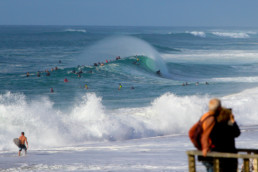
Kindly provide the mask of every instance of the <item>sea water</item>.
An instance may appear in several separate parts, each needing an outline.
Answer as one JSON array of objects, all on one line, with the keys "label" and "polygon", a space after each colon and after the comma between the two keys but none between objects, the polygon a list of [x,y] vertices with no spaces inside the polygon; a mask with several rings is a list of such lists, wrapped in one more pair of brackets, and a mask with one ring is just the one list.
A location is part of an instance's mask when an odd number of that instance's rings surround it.
[{"label": "sea water", "polygon": [[[232,108],[236,119],[241,127],[246,127],[258,124],[257,112],[258,88],[258,28],[250,28],[158,27],[111,27],[89,26],[0,26],[0,151],[12,151],[17,149],[11,140],[19,135],[22,130],[28,136],[32,149],[45,149],[58,146],[68,146],[96,142],[111,142],[177,134],[185,135],[192,124],[197,121],[207,109],[208,100],[213,97],[221,98],[223,106]],[[104,63],[104,66],[94,66],[93,63]],[[50,71],[50,76],[46,76],[45,69]],[[49,92],[51,88],[55,89],[53,93]],[[58,70],[50,70],[58,66]],[[66,77],[69,82],[63,82]],[[84,89],[86,83],[89,89]],[[120,83],[123,87],[118,90]],[[37,76],[39,70],[41,77]],[[182,86],[186,81],[188,85]],[[30,76],[25,76],[28,71]],[[160,75],[156,73],[160,69]],[[79,71],[83,72],[78,76]],[[115,59],[120,56],[120,60]]]}]

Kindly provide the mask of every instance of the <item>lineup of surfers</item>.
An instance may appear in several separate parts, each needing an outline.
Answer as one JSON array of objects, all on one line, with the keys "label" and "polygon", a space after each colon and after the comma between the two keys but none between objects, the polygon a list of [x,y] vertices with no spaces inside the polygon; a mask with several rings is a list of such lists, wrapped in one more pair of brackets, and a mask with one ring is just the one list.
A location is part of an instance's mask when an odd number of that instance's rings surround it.
[{"label": "lineup of surfers", "polygon": [[[186,86],[191,85],[187,82],[183,83],[182,82],[182,86]],[[196,82],[195,85],[197,86],[201,83],[198,82]],[[207,82],[203,83],[206,85],[209,85],[209,83]]]},{"label": "lineup of surfers", "polygon": [[[46,76],[50,76],[51,74],[50,72],[57,71],[59,68],[56,66],[55,68],[51,68],[51,70],[50,71],[47,69],[43,72],[38,71],[37,74],[36,72],[37,77],[41,77],[41,73],[45,73]],[[74,68],[72,71],[72,73],[77,75],[78,78],[80,78],[83,72],[82,70],[78,71],[77,72]],[[139,65],[140,64],[140,60],[137,56],[137,55],[135,56],[136,60],[136,61],[132,63],[135,64]],[[94,63],[93,66],[104,66],[104,62],[97,62],[99,63]],[[158,70],[157,69],[156,74],[160,76],[162,75],[160,70]],[[187,82],[183,83],[182,82],[182,86],[186,86],[191,85]],[[121,90],[122,88],[121,82],[120,84],[119,82],[118,90]],[[116,60],[120,60],[121,58],[122,57],[118,56],[114,59]],[[86,83],[84,86],[85,89],[89,89],[88,85]],[[50,93],[54,93],[54,90],[51,86],[50,91]],[[69,82],[67,78],[65,78],[64,81],[65,83]],[[28,71],[26,74],[27,78],[28,76],[29,78],[30,74]],[[93,71],[91,70],[89,71],[85,72],[87,73],[93,73]],[[201,83],[197,82],[194,84],[197,86]],[[106,63],[112,62],[111,61],[110,59],[109,62],[106,58]],[[209,83],[207,82],[203,83],[206,85],[209,85]],[[131,89],[135,89],[133,85],[131,88]],[[62,63],[61,59],[60,61],[59,59],[59,63]],[[79,64],[78,67],[81,67]]]},{"label": "lineup of surfers", "polygon": [[[50,76],[51,74],[50,72],[57,71],[59,68],[56,66],[55,68],[51,68],[51,70],[50,71],[47,69],[43,72],[39,71],[36,73],[37,77],[41,77],[41,74],[44,73],[45,73],[46,76]],[[75,74],[80,78],[82,73],[85,73],[81,70],[77,71],[74,69],[73,68],[72,73]],[[94,63],[93,66],[104,66],[104,63],[102,62],[97,62],[99,63]],[[119,82],[118,90],[121,90],[122,88],[122,84],[120,83]],[[54,88],[51,87],[50,89],[50,93],[54,93]],[[114,59],[116,60],[120,60],[121,58],[122,57],[118,56]],[[86,83],[84,86],[85,89],[89,89],[88,85]],[[64,84],[65,83],[69,82],[67,78],[65,78],[64,80]],[[26,74],[26,77],[29,77],[30,75],[30,74],[28,71]],[[136,62],[139,62],[139,59],[136,54]],[[91,70],[89,71],[85,72],[87,73],[93,73],[93,71]],[[106,64],[107,63],[111,62],[111,60],[106,60]],[[135,87],[133,86],[131,86],[131,89],[135,89]],[[61,59],[60,61],[59,59],[59,63],[62,63]],[[81,67],[79,64],[78,67]],[[160,74],[160,70],[158,73]]]}]

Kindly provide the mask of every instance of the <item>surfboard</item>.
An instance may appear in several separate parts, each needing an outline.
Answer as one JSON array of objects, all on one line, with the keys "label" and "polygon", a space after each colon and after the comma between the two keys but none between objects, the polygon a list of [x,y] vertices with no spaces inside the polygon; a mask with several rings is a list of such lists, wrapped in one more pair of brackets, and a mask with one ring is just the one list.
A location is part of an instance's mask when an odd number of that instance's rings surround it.
[{"label": "surfboard", "polygon": [[18,138],[14,138],[13,140],[14,144],[18,146],[19,148],[20,142]]}]

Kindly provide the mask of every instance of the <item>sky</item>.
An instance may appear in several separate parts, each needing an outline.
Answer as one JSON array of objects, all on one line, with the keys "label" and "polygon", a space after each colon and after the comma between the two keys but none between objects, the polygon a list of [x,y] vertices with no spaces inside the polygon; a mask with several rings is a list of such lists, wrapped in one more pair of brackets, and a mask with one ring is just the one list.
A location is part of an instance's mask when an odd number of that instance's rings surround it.
[{"label": "sky", "polygon": [[0,25],[89,25],[112,26],[233,26],[254,27],[258,27],[258,0],[0,0]]}]

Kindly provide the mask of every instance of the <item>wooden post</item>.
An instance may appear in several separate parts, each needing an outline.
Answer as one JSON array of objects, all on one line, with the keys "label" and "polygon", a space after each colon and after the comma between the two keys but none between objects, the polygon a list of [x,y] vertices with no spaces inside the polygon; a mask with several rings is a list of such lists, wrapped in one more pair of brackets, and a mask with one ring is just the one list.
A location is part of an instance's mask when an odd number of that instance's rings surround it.
[{"label": "wooden post", "polygon": [[250,172],[250,170],[249,159],[243,159],[244,163],[244,172]]},{"label": "wooden post", "polygon": [[189,172],[196,172],[195,161],[195,156],[193,155],[188,155],[188,162],[189,168]]},{"label": "wooden post", "polygon": [[254,172],[258,172],[258,158],[253,160]]},{"label": "wooden post", "polygon": [[219,158],[214,158],[214,162],[213,160],[214,164],[214,172],[219,172],[220,168],[219,167]]}]

